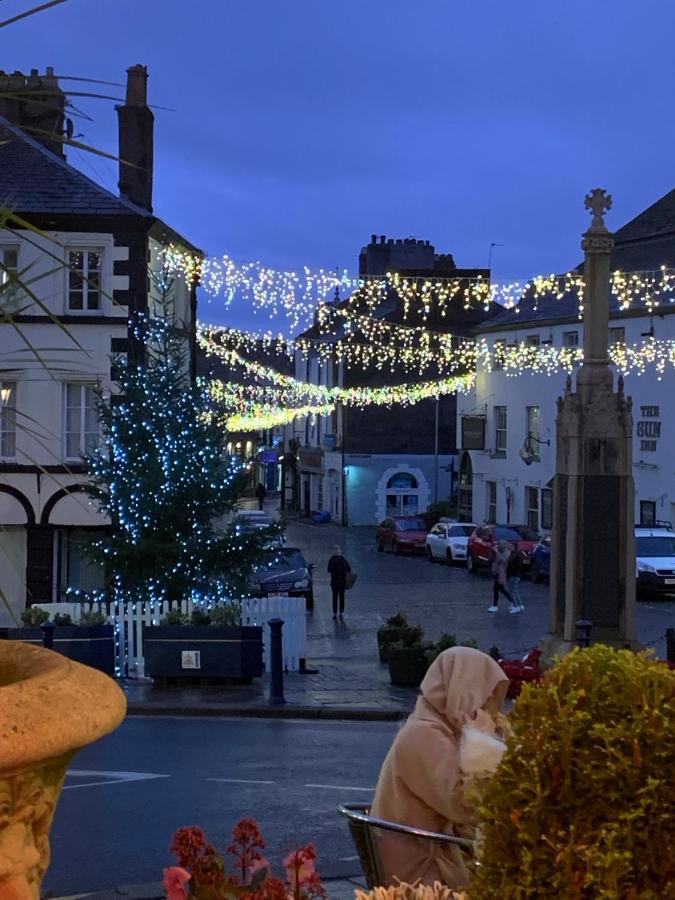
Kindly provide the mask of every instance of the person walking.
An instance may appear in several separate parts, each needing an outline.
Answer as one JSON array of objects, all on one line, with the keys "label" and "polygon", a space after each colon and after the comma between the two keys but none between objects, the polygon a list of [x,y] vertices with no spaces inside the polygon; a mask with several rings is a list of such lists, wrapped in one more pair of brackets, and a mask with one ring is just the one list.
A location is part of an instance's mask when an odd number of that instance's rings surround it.
[{"label": "person walking", "polygon": [[264,502],[267,496],[267,492],[265,487],[260,481],[255,491],[255,495],[258,501],[258,508],[262,511],[264,506]]},{"label": "person walking", "polygon": [[497,542],[495,546],[495,554],[492,566],[493,580],[493,603],[487,610],[495,614],[498,610],[498,601],[500,593],[507,598],[511,607],[510,612],[518,612],[519,610],[515,608],[514,601],[506,587],[507,576],[506,572],[508,559],[509,559],[513,545],[502,539]]},{"label": "person walking", "polygon": [[506,571],[507,579],[507,589],[512,599],[514,605],[509,612],[524,612],[524,607],[519,590],[519,585],[523,574],[524,556],[521,550],[516,545],[508,558]]},{"label": "person walking", "polygon": [[330,582],[332,593],[333,620],[337,619],[339,610],[339,617],[343,620],[345,601],[346,579],[347,573],[351,571],[351,566],[342,554],[341,548],[336,545],[333,549],[333,554],[330,558],[328,563],[327,570],[330,575]]}]

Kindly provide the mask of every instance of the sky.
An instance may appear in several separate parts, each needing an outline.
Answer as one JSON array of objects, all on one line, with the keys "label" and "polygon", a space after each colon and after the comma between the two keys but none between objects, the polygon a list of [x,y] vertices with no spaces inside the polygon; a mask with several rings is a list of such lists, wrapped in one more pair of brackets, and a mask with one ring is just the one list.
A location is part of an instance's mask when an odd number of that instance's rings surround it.
[{"label": "sky", "polygon": [[[0,31],[4,71],[55,68],[55,73],[124,83],[126,67],[140,62],[149,66],[149,101],[155,105],[155,212],[206,252],[281,268],[315,267],[357,269],[359,249],[373,233],[427,239],[463,267],[486,267],[492,242],[493,278],[507,280],[567,269],[580,261],[580,236],[590,222],[582,200],[591,187],[604,186],[615,198],[606,223],[615,230],[675,186],[675,126],[671,98],[675,57],[672,52],[675,5],[662,0],[410,0],[70,0]],[[74,120],[81,140],[116,154],[117,122],[113,101],[77,99],[77,106],[93,120]],[[107,187],[116,190],[117,164],[75,151],[69,159]],[[271,324],[213,301],[201,307],[201,318],[217,322],[246,321],[254,328]],[[37,4],[37,0],[0,0],[0,19]],[[121,98],[124,88],[91,87]],[[71,81],[64,87],[89,89]]]}]

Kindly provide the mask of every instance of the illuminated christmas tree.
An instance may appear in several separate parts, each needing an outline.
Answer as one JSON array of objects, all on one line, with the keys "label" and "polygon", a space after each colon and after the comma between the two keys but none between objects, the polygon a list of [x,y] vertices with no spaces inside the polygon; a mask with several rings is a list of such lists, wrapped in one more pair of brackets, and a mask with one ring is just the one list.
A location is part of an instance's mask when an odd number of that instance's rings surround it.
[{"label": "illuminated christmas tree", "polygon": [[103,438],[101,446],[87,458],[90,474],[89,492],[113,523],[109,535],[100,541],[96,553],[104,559],[111,593],[115,600],[190,600],[202,604],[245,595],[252,569],[261,558],[263,544],[269,540],[269,533],[244,531],[235,525],[217,524],[235,510],[246,481],[240,462],[226,454],[227,435],[213,414],[211,402],[203,391],[189,381],[185,330],[171,324],[170,317],[139,323],[135,336],[144,349],[144,365],[116,360],[118,392],[99,400],[99,421]]}]

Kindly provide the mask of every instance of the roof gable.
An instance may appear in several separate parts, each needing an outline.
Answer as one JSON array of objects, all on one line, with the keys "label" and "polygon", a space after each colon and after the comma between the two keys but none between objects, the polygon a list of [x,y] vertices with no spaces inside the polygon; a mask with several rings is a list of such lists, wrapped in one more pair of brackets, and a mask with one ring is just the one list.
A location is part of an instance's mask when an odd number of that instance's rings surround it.
[{"label": "roof gable", "polygon": [[66,214],[152,217],[151,212],[123,198],[118,197],[96,183],[70,164],[56,156],[44,146],[11,124],[4,118],[0,116],[0,203],[18,214]]}]

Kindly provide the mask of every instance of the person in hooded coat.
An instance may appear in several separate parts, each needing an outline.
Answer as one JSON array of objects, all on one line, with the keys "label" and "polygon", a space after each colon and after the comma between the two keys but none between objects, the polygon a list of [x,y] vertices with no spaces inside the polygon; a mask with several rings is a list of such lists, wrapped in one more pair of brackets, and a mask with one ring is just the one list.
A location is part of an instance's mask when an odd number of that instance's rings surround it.
[{"label": "person in hooded coat", "polygon": [[[384,761],[377,784],[371,816],[405,825],[462,837],[473,837],[476,820],[476,810],[467,799],[460,761],[460,744],[463,726],[479,716],[497,721],[509,684],[508,678],[495,660],[478,650],[466,647],[454,647],[442,652],[433,662],[421,684],[421,693],[414,711],[396,737]],[[377,834],[377,843],[386,883],[402,882],[432,884],[438,880],[453,888],[465,886],[469,878],[460,848],[380,830]]]}]

